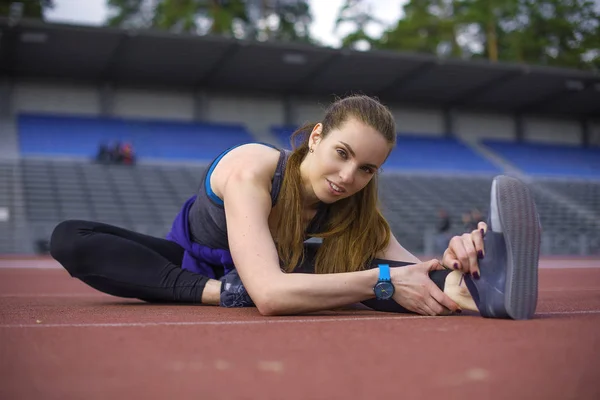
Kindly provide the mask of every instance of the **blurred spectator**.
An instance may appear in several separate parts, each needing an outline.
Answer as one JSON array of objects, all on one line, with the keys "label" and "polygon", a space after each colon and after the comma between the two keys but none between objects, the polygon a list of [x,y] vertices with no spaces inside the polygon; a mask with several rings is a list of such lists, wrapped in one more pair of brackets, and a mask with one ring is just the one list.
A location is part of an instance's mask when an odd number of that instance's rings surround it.
[{"label": "blurred spectator", "polygon": [[110,163],[111,161],[111,153],[109,149],[109,146],[104,142],[103,142],[98,146],[98,151],[96,157],[96,161],[100,163]]},{"label": "blurred spectator", "polygon": [[111,159],[112,163],[119,164],[120,164],[122,159],[121,150],[121,142],[117,140],[113,144],[110,150]]},{"label": "blurred spectator", "polygon": [[473,208],[471,212],[471,218],[475,227],[475,228],[472,229],[477,229],[477,227],[478,223],[484,221],[485,223],[485,218],[481,212],[476,208]]},{"label": "blurred spectator", "polygon": [[441,208],[438,212],[438,218],[439,216],[437,228],[439,234],[440,233],[445,233],[449,231],[451,226],[451,223],[450,218],[446,210]]},{"label": "blurred spectator", "polygon": [[37,254],[42,255],[46,255],[50,253],[50,244],[48,239],[38,239],[36,240],[35,241],[35,250]]},{"label": "blurred spectator", "polygon": [[473,220],[471,212],[465,212],[462,214],[462,218],[463,228],[465,232],[470,232],[476,229],[477,227],[477,223]]},{"label": "blurred spectator", "polygon": [[450,218],[446,210],[442,208],[438,212],[438,222],[436,227],[437,231],[435,241],[435,252],[441,254],[443,253],[448,246],[451,237],[450,232],[451,223]]},{"label": "blurred spectator", "polygon": [[115,141],[111,146],[103,142],[99,146],[95,161],[106,164],[116,164],[133,165],[135,162],[135,156],[132,144],[128,142],[122,143],[119,141]]},{"label": "blurred spectator", "polygon": [[133,165],[135,162],[135,157],[132,144],[127,142],[121,146],[120,156],[121,154],[121,163],[122,163],[126,165]]}]

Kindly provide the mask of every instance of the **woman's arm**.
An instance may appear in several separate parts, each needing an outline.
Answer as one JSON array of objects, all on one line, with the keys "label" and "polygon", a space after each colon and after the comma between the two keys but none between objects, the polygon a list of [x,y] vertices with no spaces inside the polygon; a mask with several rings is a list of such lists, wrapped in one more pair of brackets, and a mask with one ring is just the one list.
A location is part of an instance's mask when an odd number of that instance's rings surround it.
[{"label": "woman's arm", "polygon": [[228,237],[232,258],[245,287],[261,314],[266,315],[275,315],[304,313],[331,309],[374,298],[373,288],[378,279],[378,269],[349,273],[315,275],[298,273],[288,274],[282,272],[279,266],[279,257],[268,226],[268,219],[271,209],[271,199],[268,186],[269,176],[258,169],[249,169],[240,169],[231,173],[224,184],[223,193],[226,214]]}]

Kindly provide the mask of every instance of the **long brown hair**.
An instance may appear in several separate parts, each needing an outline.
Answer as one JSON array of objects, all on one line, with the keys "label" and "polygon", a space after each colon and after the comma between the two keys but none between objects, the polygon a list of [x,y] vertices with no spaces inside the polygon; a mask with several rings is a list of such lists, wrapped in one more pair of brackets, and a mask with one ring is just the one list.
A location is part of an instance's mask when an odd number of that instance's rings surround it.
[{"label": "long brown hair", "polygon": [[[381,211],[378,199],[377,174],[375,174],[365,188],[353,195],[329,205],[329,217],[322,231],[310,236],[324,239],[318,251],[315,264],[315,273],[334,273],[358,271],[362,269],[381,251],[388,245],[390,238],[390,228]],[[280,218],[273,232],[278,252],[286,272],[290,272],[303,261],[303,244],[305,237],[303,218],[300,165],[308,153],[309,147],[309,137],[315,124],[306,124],[295,132],[291,139],[293,150],[288,159],[282,186],[275,208],[280,210]],[[349,118],[353,117],[376,130],[387,140],[391,149],[396,143],[396,130],[394,118],[389,110],[376,99],[362,95],[353,95],[336,101],[329,106],[322,121],[322,138],[326,137],[331,130],[341,127]]]}]

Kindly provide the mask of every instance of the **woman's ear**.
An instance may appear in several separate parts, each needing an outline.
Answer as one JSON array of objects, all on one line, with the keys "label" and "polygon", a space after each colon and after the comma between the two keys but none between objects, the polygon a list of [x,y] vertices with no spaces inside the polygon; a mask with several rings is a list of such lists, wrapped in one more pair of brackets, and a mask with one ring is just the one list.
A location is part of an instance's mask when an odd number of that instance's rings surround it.
[{"label": "woman's ear", "polygon": [[314,127],[310,135],[309,140],[309,147],[310,147],[317,144],[322,138],[322,133],[323,127],[322,123],[317,123]]}]

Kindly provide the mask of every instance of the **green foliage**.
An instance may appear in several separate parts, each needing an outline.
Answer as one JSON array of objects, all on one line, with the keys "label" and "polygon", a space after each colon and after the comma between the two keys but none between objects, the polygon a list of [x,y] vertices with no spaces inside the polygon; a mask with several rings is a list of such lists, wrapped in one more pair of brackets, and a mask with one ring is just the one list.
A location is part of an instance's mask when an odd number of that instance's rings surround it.
[{"label": "green foliage", "polygon": [[368,25],[373,24],[381,25],[383,23],[371,15],[371,11],[367,4],[362,0],[346,0],[338,13],[335,24],[336,31],[345,23],[353,24],[354,29],[342,38],[342,47],[347,47],[356,48],[362,42],[368,43],[370,47],[374,47],[378,41],[378,39],[368,34],[367,29]]},{"label": "green foliage", "polygon": [[460,51],[459,47],[456,41],[456,22],[452,14],[452,3],[447,0],[410,0],[404,7],[404,17],[393,27],[385,31],[376,47],[384,49],[401,50],[423,53],[458,56]]},{"label": "green foliage", "polygon": [[310,7],[307,1],[297,1],[293,2],[276,2],[276,6],[270,12],[278,21],[278,27],[270,32],[268,36],[270,39],[286,41],[303,42],[311,42],[309,31],[312,18]]},{"label": "green foliage", "polygon": [[[109,0],[109,5],[115,14],[107,21],[110,26],[141,28],[152,28],[182,33],[201,34],[212,34],[240,38],[270,40],[309,41],[308,31],[312,18],[307,0],[260,0],[256,1],[234,0]],[[277,22],[276,27],[268,26],[267,21],[274,17]]]},{"label": "green foliage", "polygon": [[521,42],[515,44],[515,49],[519,52],[517,60],[530,63],[577,68],[590,68],[593,64],[585,61],[584,54],[593,49],[600,50],[598,28],[600,21],[600,14],[594,9],[594,1],[578,0],[540,0],[536,2],[526,2],[525,10],[530,18],[530,22],[521,33],[522,39],[531,40],[534,45],[527,45]]},{"label": "green foliage", "polygon": [[142,6],[147,6],[147,0],[108,0],[107,4],[110,10],[115,12],[107,21],[107,25],[115,27],[137,28],[148,27],[148,21],[142,21]]},{"label": "green foliage", "polygon": [[[442,57],[482,58],[493,62],[501,61],[598,70],[600,66],[600,1],[588,0],[409,0],[403,7],[403,17],[393,25],[386,27],[374,17],[370,6],[377,7],[376,1],[356,0],[345,0],[336,19],[336,29],[349,24],[354,28],[342,38],[342,46],[356,48],[362,42],[368,43],[370,48],[433,54]],[[308,0],[107,0],[114,13],[107,23],[112,26],[159,29],[196,34],[213,34],[246,39],[314,42],[309,33],[312,17]],[[374,25],[386,28],[379,38],[369,34],[369,27]]]},{"label": "green foliage", "polygon": [[387,30],[375,47],[395,50],[421,52],[432,54],[458,56],[466,58],[483,58],[493,61],[502,61],[575,68],[597,68],[600,64],[600,7],[590,0],[411,0],[404,7],[405,16],[393,27]]},{"label": "green foliage", "polygon": [[[44,19],[44,11],[53,7],[53,0],[20,0],[18,3],[21,3],[23,7],[22,12],[22,18]],[[17,2],[13,0],[0,0],[0,16],[4,17],[8,17],[10,14],[11,4]]]}]

